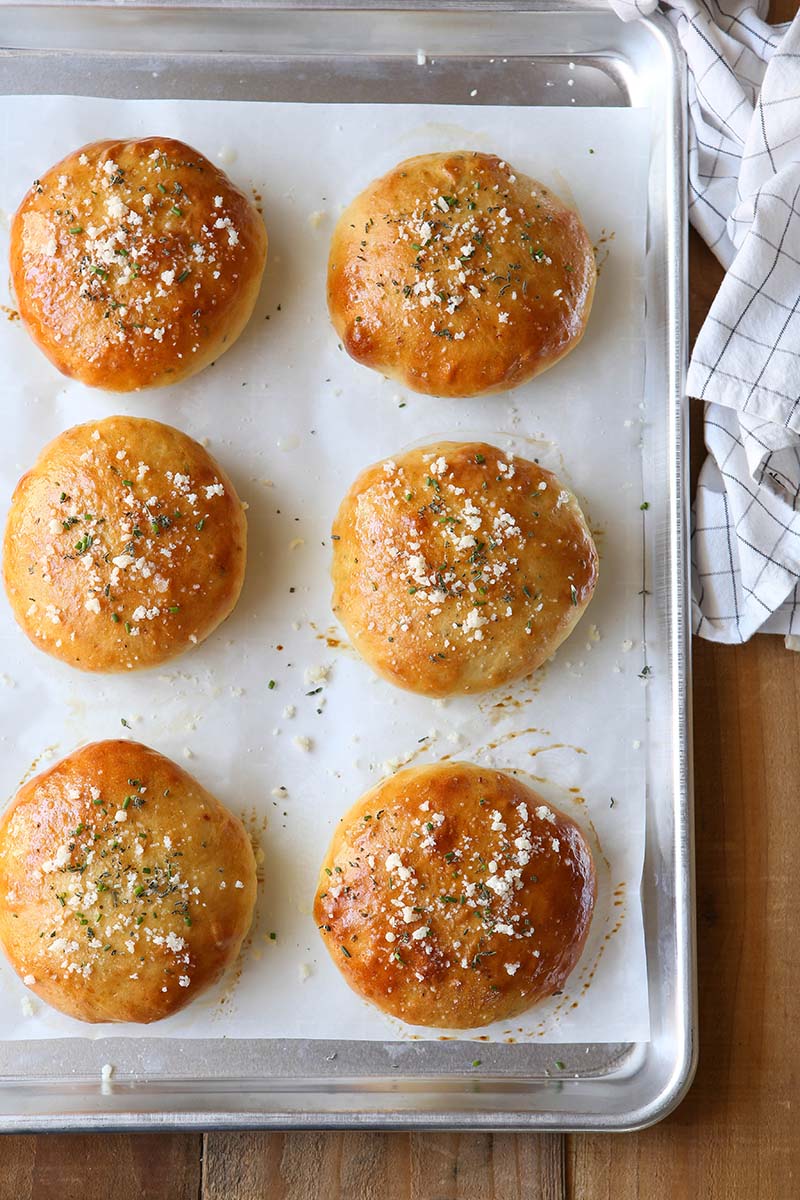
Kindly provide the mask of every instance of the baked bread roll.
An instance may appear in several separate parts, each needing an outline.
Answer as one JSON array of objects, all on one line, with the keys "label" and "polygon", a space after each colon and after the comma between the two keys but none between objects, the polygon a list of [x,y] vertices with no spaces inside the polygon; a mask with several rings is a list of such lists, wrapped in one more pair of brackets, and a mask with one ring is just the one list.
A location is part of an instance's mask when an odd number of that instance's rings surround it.
[{"label": "baked bread roll", "polygon": [[562,988],[580,956],[590,926],[596,893],[595,873],[590,848],[576,825],[512,775],[466,763],[447,763],[406,769],[380,783],[353,806],[338,825],[320,875],[313,913],[331,956],[352,989],[385,1012],[410,1024],[444,1028],[474,1028],[512,1018]]},{"label": "baked bread roll", "polygon": [[89,1022],[153,1022],[177,1011],[215,982],[236,958],[251,922],[256,895],[256,868],[251,842],[241,822],[176,764],[149,748],[130,741],[103,741],[81,748],[22,786],[0,821],[0,942],[14,970],[43,1001],[70,1016]]},{"label": "baked bread roll", "polygon": [[597,552],[577,500],[549,470],[480,442],[447,442],[413,450],[368,468],[359,476],[342,502],[333,526],[333,610],[359,653],[374,670],[398,686],[433,697],[486,691],[530,673],[551,655],[572,630],[590,601],[598,576]]},{"label": "baked bread roll", "polygon": [[243,584],[246,554],[246,523],[241,503],[228,476],[201,445],[174,428],[146,419],[118,416],[70,428],[50,443],[15,488],[5,531],[3,561],[4,584],[17,622],[38,648],[82,670],[105,672],[126,671],[161,664],[206,638],[232,611]]},{"label": "baked bread roll", "polygon": [[201,153],[169,137],[98,141],[73,152],[35,181],[12,220],[10,248],[11,275],[19,313],[33,339],[59,371],[90,386],[123,392],[174,383],[206,367],[234,343],[249,319],[257,297],[266,259],[267,239],[262,218],[245,195]]},{"label": "baked bread roll", "polygon": [[367,187],[343,213],[333,234],[328,271],[328,301],[332,322],[350,356],[417,392],[450,397],[471,396],[513,388],[555,364],[581,340],[588,320],[597,276],[592,244],[578,214],[537,181],[518,173],[494,155],[464,151],[421,155],[403,162]]}]

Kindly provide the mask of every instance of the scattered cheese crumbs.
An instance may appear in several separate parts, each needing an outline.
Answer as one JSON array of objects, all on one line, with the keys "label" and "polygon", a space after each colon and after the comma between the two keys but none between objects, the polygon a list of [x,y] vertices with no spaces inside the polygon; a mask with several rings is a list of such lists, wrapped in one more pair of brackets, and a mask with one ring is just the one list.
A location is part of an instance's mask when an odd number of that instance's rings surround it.
[{"label": "scattered cheese crumbs", "polygon": [[35,1005],[29,996],[26,995],[21,998],[21,1009],[23,1017],[29,1017],[34,1016],[37,1010]]},{"label": "scattered cheese crumbs", "polygon": [[297,736],[292,739],[294,745],[304,752],[309,752],[312,748],[312,738],[305,736]]},{"label": "scattered cheese crumbs", "polygon": [[36,983],[35,977],[31,974],[26,974],[23,979],[23,983],[27,986],[32,986]]},{"label": "scattered cheese crumbs", "polygon": [[127,821],[127,813],[124,809],[120,809],[115,812],[114,820],[118,823],[122,823]]},{"label": "scattered cheese crumbs", "polygon": [[509,976],[513,976],[519,968],[521,964],[518,962],[513,963],[505,963],[505,969]]},{"label": "scattered cheese crumbs", "polygon": [[417,65],[421,66],[426,65],[427,61],[427,57],[425,52],[423,50],[419,49],[416,57]]},{"label": "scattered cheese crumbs", "polygon": [[306,963],[300,963],[298,966],[298,974],[300,982],[304,982],[309,978],[312,973],[310,965]]},{"label": "scattered cheese crumbs", "polygon": [[110,1082],[114,1073],[114,1065],[107,1063],[102,1066],[100,1074],[102,1086],[104,1084],[103,1091],[106,1087]]}]

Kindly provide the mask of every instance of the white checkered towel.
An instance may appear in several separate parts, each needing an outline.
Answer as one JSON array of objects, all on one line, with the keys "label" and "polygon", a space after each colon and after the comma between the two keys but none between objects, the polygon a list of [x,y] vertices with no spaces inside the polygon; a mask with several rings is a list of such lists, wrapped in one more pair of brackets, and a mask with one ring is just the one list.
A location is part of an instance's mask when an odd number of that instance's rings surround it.
[{"label": "white checkered towel", "polygon": [[[662,6],[677,28],[689,64],[689,211],[691,221],[728,271],[696,342],[688,371],[688,394],[705,401],[705,439],[709,454],[700,476],[695,504],[693,542],[693,599],[695,632],[719,642],[742,642],[758,630],[785,633],[791,646],[800,632],[800,15],[789,26],[766,25],[767,0],[727,0],[725,7],[713,0],[677,0]],[[655,10],[656,0],[610,0],[624,20]]]}]

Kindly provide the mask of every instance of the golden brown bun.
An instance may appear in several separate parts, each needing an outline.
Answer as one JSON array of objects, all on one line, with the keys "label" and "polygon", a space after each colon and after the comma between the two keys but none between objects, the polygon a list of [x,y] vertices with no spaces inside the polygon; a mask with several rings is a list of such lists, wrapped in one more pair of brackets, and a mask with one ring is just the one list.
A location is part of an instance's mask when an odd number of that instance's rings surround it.
[{"label": "golden brown bun", "polygon": [[251,921],[256,895],[256,871],[252,847],[242,823],[175,763],[143,745],[126,741],[103,741],[81,748],[23,786],[0,820],[0,942],[13,968],[39,997],[63,1013],[87,1022],[124,1021],[147,1023],[172,1014],[217,980],[237,956]]},{"label": "golden brown bun", "polygon": [[588,932],[597,891],[591,852],[578,826],[510,774],[465,763],[448,763],[406,769],[383,781],[354,805],[339,824],[322,868],[313,913],[333,960],[352,989],[389,1014],[410,1024],[449,1028],[472,1028],[511,1018],[561,989],[579,958]]},{"label": "golden brown bun", "polygon": [[11,275],[19,312],[35,342],[61,372],[93,387],[122,392],[174,383],[204,368],[232,345],[247,323],[257,298],[266,258],[267,240],[262,219],[246,196],[213,164],[193,148],[169,138],[153,137],[128,141],[110,140],[92,143],[72,153],[34,182],[13,219],[11,230]]},{"label": "golden brown bun", "polygon": [[203,447],[180,431],[151,420],[119,416],[72,427],[45,447],[34,467],[22,477],[13,495],[4,538],[3,568],[6,591],[18,623],[39,648],[82,670],[110,672],[149,667],[164,662],[206,638],[232,611],[243,584],[246,554],[246,523],[240,502],[229,478]]},{"label": "golden brown bun", "polygon": [[350,356],[417,392],[443,396],[471,396],[513,388],[553,365],[580,341],[588,319],[597,276],[593,247],[578,214],[537,181],[515,172],[494,155],[464,151],[421,155],[405,161],[366,188],[343,213],[333,234],[328,271],[328,299],[331,319]]},{"label": "golden brown bun", "polygon": [[530,461],[511,457],[487,443],[441,443],[406,453],[368,468],[359,476],[342,503],[333,525],[333,609],[357,650],[373,669],[398,686],[433,697],[489,690],[532,672],[556,650],[578,621],[592,595],[598,576],[597,552],[577,501],[552,473]]}]

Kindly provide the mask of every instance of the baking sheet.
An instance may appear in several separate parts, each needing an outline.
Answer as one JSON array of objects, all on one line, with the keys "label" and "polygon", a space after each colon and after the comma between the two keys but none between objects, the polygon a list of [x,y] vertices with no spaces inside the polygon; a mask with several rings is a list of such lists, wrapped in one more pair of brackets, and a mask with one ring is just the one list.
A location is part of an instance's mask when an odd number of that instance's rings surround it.
[{"label": "baking sheet", "polygon": [[[18,631],[5,604],[0,612],[0,795],[11,796],[31,765],[100,737],[132,736],[179,760],[247,822],[265,852],[258,915],[243,960],[221,987],[156,1027],[86,1027],[47,1009],[0,964],[0,1016],[6,1038],[115,1035],[393,1039],[441,1036],[386,1019],[348,992],[317,936],[310,910],[318,866],[337,818],[361,793],[397,766],[451,756],[526,772],[547,800],[577,818],[596,843],[601,891],[590,942],[564,994],[509,1024],[477,1031],[482,1038],[565,1042],[642,1041],[649,1037],[647,983],[639,890],[644,842],[646,722],[642,601],[646,522],[642,512],[643,271],[648,140],[646,113],[634,110],[525,110],[468,106],[409,106],[328,106],[17,97],[2,99],[2,253],[7,252],[8,218],[31,179],[80,143],[106,136],[162,133],[192,142],[262,198],[271,244],[264,289],[248,331],[214,368],[175,388],[129,397],[110,396],[64,381],[31,344],[18,321],[0,321],[3,504],[46,440],[76,422],[125,411],[170,422],[209,444],[249,505],[249,571],[242,598],[232,618],[207,643],[162,670],[119,678],[85,677],[37,652]],[[330,520],[346,488],[363,466],[415,443],[481,435],[559,469],[586,505],[601,555],[601,585],[578,630],[534,680],[485,698],[433,702],[394,690],[355,658],[331,623],[328,577]],[[372,178],[411,153],[464,147],[494,151],[578,203],[603,263],[591,322],[582,346],[554,371],[508,395],[461,402],[412,395],[351,362],[339,347],[326,315],[324,281],[328,239],[340,207]]]}]

